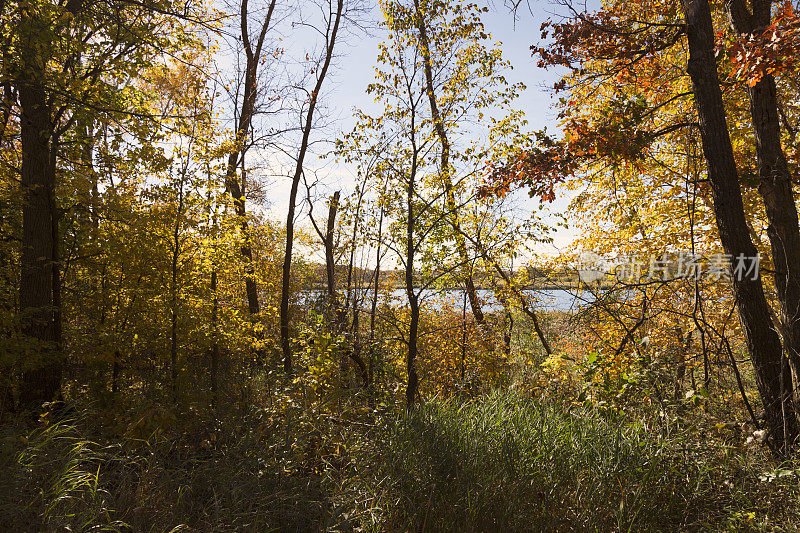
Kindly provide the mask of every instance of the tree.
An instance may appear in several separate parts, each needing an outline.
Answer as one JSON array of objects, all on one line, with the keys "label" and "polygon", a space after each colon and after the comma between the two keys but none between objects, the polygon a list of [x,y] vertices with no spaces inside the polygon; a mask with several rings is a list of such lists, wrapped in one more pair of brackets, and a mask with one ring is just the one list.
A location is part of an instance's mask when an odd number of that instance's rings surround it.
[{"label": "tree", "polygon": [[[465,241],[462,234],[460,218],[458,211],[451,177],[450,144],[445,118],[439,110],[433,73],[433,61],[434,53],[438,64],[448,60],[445,50],[458,51],[458,46],[451,35],[439,35],[436,52],[431,50],[431,42],[428,36],[428,18],[441,23],[440,29],[443,34],[448,30],[453,33],[463,32],[468,34],[477,31],[482,33],[482,26],[477,18],[473,18],[465,24],[454,24],[455,28],[447,28],[445,21],[437,21],[438,16],[446,15],[449,5],[445,2],[426,2],[424,6],[418,0],[414,0],[414,20],[419,33],[419,43],[425,79],[425,87],[436,134],[440,144],[440,172],[451,223],[453,227],[455,241],[460,260],[465,265],[469,264]],[[475,289],[472,273],[468,271],[464,279],[467,294],[472,312],[479,325],[485,326],[485,319]],[[455,77],[463,76],[462,65],[455,67]],[[444,80],[444,91],[452,91],[449,80]],[[466,110],[454,108],[451,102],[446,102],[455,114]],[[486,61],[487,57],[483,56],[477,61]],[[442,72],[438,67],[436,72]]]},{"label": "tree", "polygon": [[[793,367],[796,380],[800,375],[800,230],[796,205],[792,188],[792,178],[782,144],[777,89],[774,75],[770,71],[762,72],[757,70],[748,77],[747,90],[757,158],[759,183],[758,190],[763,200],[769,224],[767,230],[772,252],[774,267],[774,281],[780,308],[780,325],[784,348]],[[744,0],[736,0],[727,4],[727,11],[734,31],[740,40],[754,42],[777,37],[776,31],[780,25],[792,24],[795,18],[791,3],[783,3],[778,23],[774,23],[772,14],[774,4],[773,0],[752,0],[749,4]],[[771,57],[762,51],[760,57]]]},{"label": "tree", "polygon": [[[477,203],[483,204],[474,214],[497,203],[492,199],[477,201],[473,184],[487,158],[496,158],[524,136],[522,114],[510,107],[522,85],[507,83],[503,72],[510,67],[497,48],[486,44],[490,40],[480,21],[481,8],[449,2],[385,2],[381,3],[388,38],[380,45],[376,81],[367,88],[385,108],[381,115],[373,117],[360,112],[358,126],[340,142],[340,152],[349,161],[359,161],[361,176],[371,177],[382,211],[381,229],[385,218],[389,220],[386,242],[381,244],[394,252],[403,268],[405,289],[409,307],[406,340],[407,402],[410,408],[417,394],[417,342],[419,337],[421,297],[425,290],[456,275],[464,283],[477,324],[485,324],[472,277],[476,260],[486,253],[494,238],[464,206]],[[469,132],[468,125],[492,117],[487,133]]]},{"label": "tree", "polygon": [[[153,231],[160,233],[169,253],[167,271],[170,275],[165,288],[168,295],[167,304],[169,311],[169,365],[171,397],[174,402],[178,399],[181,361],[179,354],[183,332],[188,338],[194,328],[205,329],[198,324],[191,326],[186,324],[192,305],[192,295],[201,301],[211,289],[213,299],[212,322],[218,321],[218,296],[216,292],[216,268],[211,269],[211,287],[203,283],[205,276],[198,275],[204,266],[198,259],[203,246],[199,236],[205,224],[214,224],[214,220],[208,220],[210,211],[215,210],[216,190],[212,177],[212,167],[220,152],[212,143],[216,128],[213,118],[214,96],[201,70],[211,62],[208,58],[196,58],[188,65],[180,64],[153,70],[150,84],[161,108],[162,126],[169,131],[169,162],[161,183],[149,188]],[[212,389],[216,388],[217,346],[217,332],[211,331],[212,353]],[[214,330],[219,326],[212,324]]]},{"label": "tree", "polygon": [[[543,66],[558,65],[573,69],[555,88],[577,94],[581,87],[594,87],[605,103],[605,116],[582,114],[583,107],[576,98],[564,103],[562,114],[566,135],[559,141],[540,133],[539,145],[509,158],[494,174],[493,189],[502,192],[512,182],[527,184],[533,193],[552,200],[554,187],[568,176],[578,175],[592,164],[605,164],[617,169],[638,164],[665,143],[679,138],[692,128],[698,129],[705,159],[712,206],[721,245],[728,256],[753,258],[757,255],[745,205],[715,55],[715,36],[710,5],[704,1],[685,1],[682,16],[673,5],[643,5],[636,2],[613,2],[594,14],[571,9],[571,18],[563,23],[545,23],[542,36],[554,35],[552,45],[536,48]],[[775,450],[782,450],[797,438],[797,422],[791,395],[792,375],[782,355],[781,340],[770,319],[771,311],[761,279],[738,279],[734,276],[732,288],[766,413],[767,422]],[[754,105],[772,109],[759,113],[751,103],[752,120],[759,122],[772,155],[761,146],[763,168],[780,168],[774,122],[765,121],[763,112],[777,115],[776,103],[767,96]],[[771,232],[784,232],[783,246],[793,246],[791,207]],[[773,182],[760,181],[759,193],[780,188],[780,172],[771,172]],[[778,291],[782,309],[793,312],[789,285]],[[689,66],[657,70],[665,57],[673,57]],[[792,252],[772,245],[773,263],[780,269],[783,259],[774,257]],[[788,208],[786,186],[771,202]],[[693,97],[694,109],[681,106],[687,97]],[[784,336],[784,347],[791,353],[791,337]],[[765,3],[754,8],[762,16]],[[769,94],[769,79],[761,90]],[[680,46],[687,43],[688,57]]]},{"label": "tree", "polygon": [[16,27],[20,30],[4,36],[4,59],[10,50],[15,59],[8,64],[10,77],[19,97],[22,213],[21,273],[19,290],[23,333],[31,340],[33,350],[25,365],[20,401],[25,407],[34,407],[59,397],[62,350],[61,313],[60,200],[57,196],[61,142],[88,114],[101,112],[118,120],[131,118],[129,97],[132,92],[127,75],[147,66],[164,51],[170,51],[176,35],[181,33],[181,22],[198,16],[192,3],[173,5],[169,2],[130,3],[119,7],[103,4],[91,4],[78,0],[55,4],[45,1],[15,4],[3,3],[2,14],[5,27]]},{"label": "tree", "polygon": [[316,66],[313,70],[315,77],[314,87],[309,93],[301,125],[302,136],[296,156],[291,186],[286,224],[286,243],[283,264],[280,309],[280,336],[283,358],[284,371],[288,376],[292,371],[292,355],[289,326],[290,322],[289,309],[289,297],[291,278],[291,265],[294,239],[296,202],[299,185],[304,169],[304,162],[309,146],[311,133],[314,127],[314,116],[324,81],[332,61],[341,23],[346,14],[344,0],[329,1],[323,34],[325,46]]},{"label": "tree", "polygon": [[[254,118],[258,110],[259,87],[258,82],[258,67],[263,61],[262,56],[266,35],[270,27],[277,0],[271,0],[261,23],[257,25],[257,35],[252,42],[249,32],[249,0],[242,0],[239,16],[240,22],[239,26],[240,32],[238,39],[245,53],[245,62],[243,76],[244,82],[240,101],[235,102],[237,118],[235,128],[235,139],[233,148],[228,156],[227,167],[225,175],[225,185],[234,203],[236,213],[240,220],[243,242],[241,249],[241,254],[246,263],[245,287],[249,313],[256,316],[260,311],[258,288],[252,265],[253,258],[252,249],[249,239],[246,205],[245,174],[243,170],[241,178],[236,175],[240,166],[244,170],[244,157],[247,151],[248,141]],[[237,101],[239,96],[237,91]]]},{"label": "tree", "polygon": [[[398,3],[391,16],[404,20],[417,31],[408,33],[419,50],[424,76],[424,85],[436,136],[439,143],[439,178],[445,201],[444,206],[452,230],[450,236],[463,271],[463,281],[473,315],[481,328],[486,329],[487,324],[478,299],[473,278],[474,261],[469,258],[471,254],[467,247],[468,243],[476,244],[477,239],[465,237],[464,233],[469,225],[461,206],[468,204],[470,193],[455,185],[465,181],[492,152],[501,152],[510,143],[519,142],[522,135],[520,129],[525,124],[522,114],[510,107],[525,85],[509,83],[504,76],[511,66],[502,56],[501,51],[486,32],[480,18],[488,9],[458,2],[435,0],[416,0],[407,8]],[[465,131],[469,124],[481,122],[490,118],[489,138],[486,144],[474,138],[474,132]]]}]

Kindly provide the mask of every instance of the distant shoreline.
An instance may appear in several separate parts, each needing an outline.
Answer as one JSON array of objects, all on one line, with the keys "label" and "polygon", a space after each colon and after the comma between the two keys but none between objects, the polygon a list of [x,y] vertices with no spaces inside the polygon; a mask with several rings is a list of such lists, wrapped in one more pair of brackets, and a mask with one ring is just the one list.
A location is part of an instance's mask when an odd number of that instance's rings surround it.
[{"label": "distant shoreline", "polygon": [[[588,290],[585,284],[569,283],[571,284],[559,283],[537,283],[537,284],[522,286],[517,289],[525,291],[548,290],[562,290],[567,291],[584,290]],[[457,291],[465,291],[464,287],[431,287],[426,290]],[[402,290],[406,287],[401,284],[393,284],[391,285],[382,285],[380,289]],[[325,290],[327,287],[323,284],[313,284],[308,290]],[[608,290],[613,286],[609,284],[590,287],[595,290]],[[352,288],[356,290],[370,290],[375,288],[371,285],[360,285]],[[476,286],[476,290],[481,291],[489,291],[494,289],[491,287],[481,286]],[[336,288],[341,291],[345,287],[339,286]],[[418,289],[421,287],[414,287]]]}]

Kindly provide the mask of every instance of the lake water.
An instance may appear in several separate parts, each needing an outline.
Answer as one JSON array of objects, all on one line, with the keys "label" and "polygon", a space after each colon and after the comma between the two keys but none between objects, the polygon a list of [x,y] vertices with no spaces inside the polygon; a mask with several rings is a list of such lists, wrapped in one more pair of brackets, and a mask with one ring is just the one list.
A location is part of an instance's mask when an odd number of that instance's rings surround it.
[{"label": "lake water", "polygon": [[[574,312],[595,299],[589,291],[570,289],[542,289],[540,290],[527,290],[521,291],[528,297],[530,305],[536,310],[549,311]],[[459,308],[464,305],[464,291],[459,289],[449,290],[423,290],[421,296],[421,305],[427,308],[439,308],[446,305]],[[479,289],[477,293],[482,302],[483,311],[494,312],[502,310],[502,304],[495,298],[493,290]],[[391,293],[392,300],[399,306],[407,303],[407,297],[404,289],[394,289]],[[371,291],[370,291],[365,307],[369,306]],[[312,294],[322,294],[322,290],[316,291]],[[512,305],[518,306],[517,301],[511,301]],[[467,301],[467,312],[469,312],[469,305]]]},{"label": "lake water", "polygon": [[[530,305],[534,310],[573,312],[594,299],[589,291],[583,291],[563,289],[522,290],[527,297]],[[464,307],[464,290],[447,290],[445,291],[423,291],[421,298],[423,305],[429,304],[435,306],[441,305],[445,302],[456,307]],[[477,293],[483,304],[482,309],[487,312],[495,312],[502,309],[502,304],[495,298],[493,290],[479,289]],[[393,290],[393,297],[402,302],[406,302],[406,295],[404,289]],[[519,306],[513,298],[510,303],[514,306]],[[469,302],[467,302],[467,312],[469,312]]]}]

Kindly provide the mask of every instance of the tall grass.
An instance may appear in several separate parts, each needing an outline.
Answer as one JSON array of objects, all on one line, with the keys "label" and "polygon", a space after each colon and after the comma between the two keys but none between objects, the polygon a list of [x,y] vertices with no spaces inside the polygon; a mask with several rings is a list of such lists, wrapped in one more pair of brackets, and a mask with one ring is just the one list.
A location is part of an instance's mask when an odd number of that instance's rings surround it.
[{"label": "tall grass", "polygon": [[94,433],[89,413],[75,420],[41,425],[31,430],[20,423],[0,425],[0,530],[5,531],[352,531],[569,531],[791,530],[800,522],[800,487],[793,469],[785,465],[779,476],[758,476],[774,467],[765,453],[679,432],[655,432],[642,422],[503,391],[469,401],[432,401],[411,415],[362,409],[359,415],[312,415],[300,409],[293,417],[282,417],[264,408],[254,408],[246,415],[202,423],[177,416],[170,429],[143,439]]},{"label": "tall grass", "polygon": [[100,443],[90,439],[85,420],[59,421],[31,431],[6,426],[0,462],[0,531],[178,531],[182,530],[219,531],[316,531],[324,505],[317,478],[287,476],[279,466],[280,442],[264,442],[257,428],[258,421],[248,417],[245,424],[230,424],[212,444],[198,433],[177,431],[143,440],[120,437]]},{"label": "tall grass", "polygon": [[[349,488],[363,496],[362,522],[370,529],[445,531],[629,531],[746,528],[771,530],[778,526],[773,517],[783,504],[781,489],[797,495],[796,479],[783,488],[760,486],[753,472],[747,473],[712,449],[692,447],[690,443],[653,433],[640,424],[612,421],[586,409],[568,410],[554,403],[541,403],[511,393],[497,393],[476,402],[445,401],[429,404],[413,415],[390,421],[363,457],[354,463],[370,470],[369,483],[363,485],[364,475],[351,477],[362,485]],[[797,517],[797,505],[787,512]],[[378,516],[372,509],[382,509]]]}]

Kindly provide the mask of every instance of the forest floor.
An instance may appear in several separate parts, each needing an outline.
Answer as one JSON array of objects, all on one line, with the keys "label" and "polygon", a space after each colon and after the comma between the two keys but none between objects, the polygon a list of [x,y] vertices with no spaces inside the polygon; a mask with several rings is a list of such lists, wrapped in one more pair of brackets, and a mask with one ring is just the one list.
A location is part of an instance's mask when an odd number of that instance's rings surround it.
[{"label": "forest floor", "polygon": [[81,408],[59,423],[46,416],[37,422],[13,419],[0,426],[0,530],[9,531],[589,531],[725,530],[794,531],[800,523],[800,480],[797,465],[776,463],[762,447],[747,442],[747,435],[736,425],[694,423],[610,412],[507,391],[494,392],[469,400],[429,401],[412,415],[354,397],[326,409],[277,409],[264,406],[233,406],[212,416],[197,410],[148,405],[118,416],[97,406]]}]

